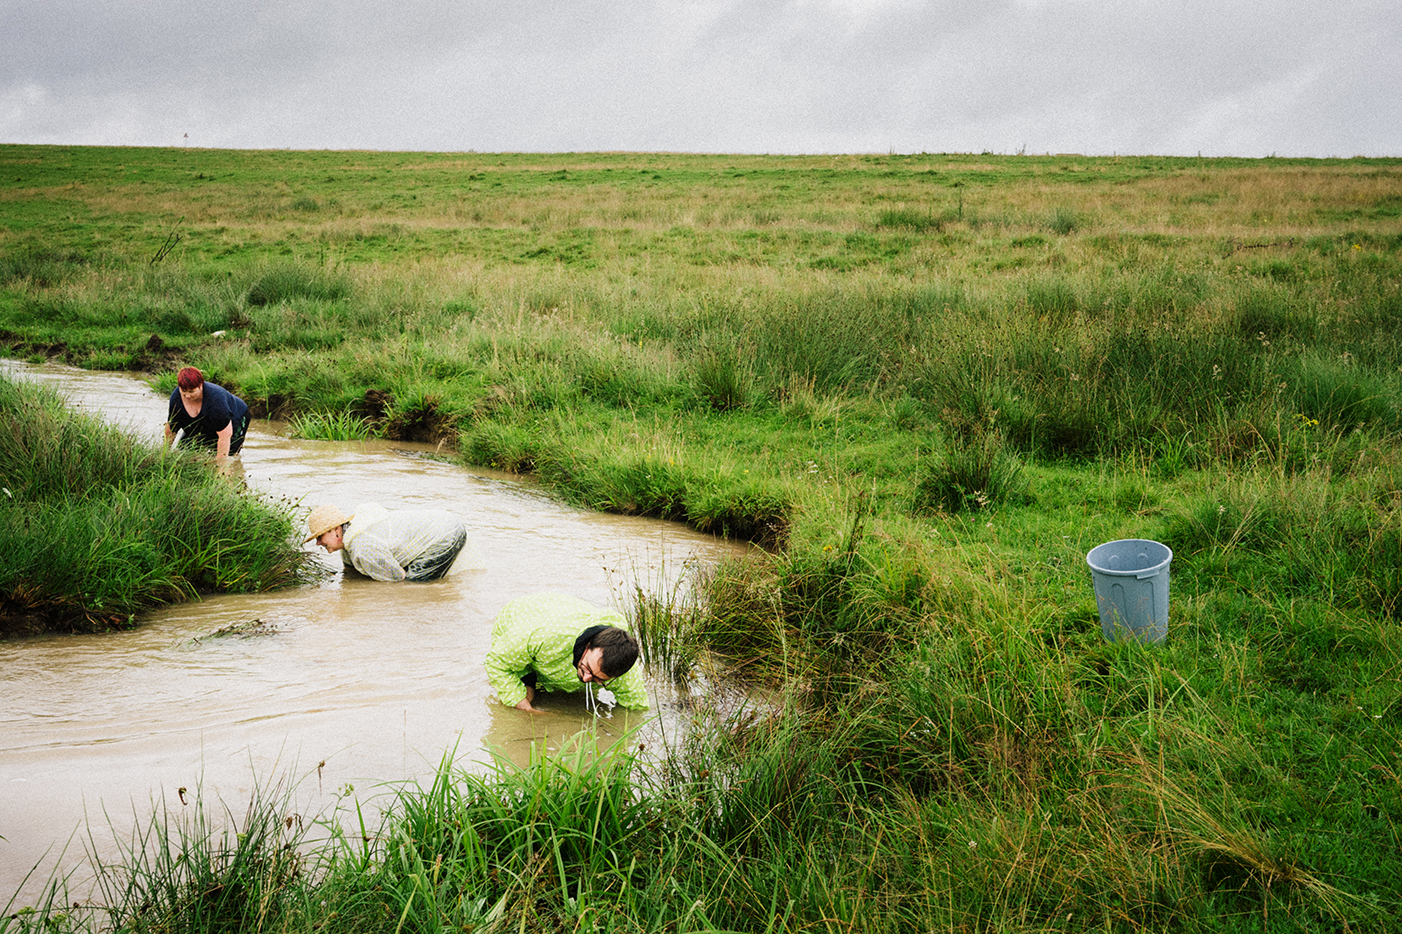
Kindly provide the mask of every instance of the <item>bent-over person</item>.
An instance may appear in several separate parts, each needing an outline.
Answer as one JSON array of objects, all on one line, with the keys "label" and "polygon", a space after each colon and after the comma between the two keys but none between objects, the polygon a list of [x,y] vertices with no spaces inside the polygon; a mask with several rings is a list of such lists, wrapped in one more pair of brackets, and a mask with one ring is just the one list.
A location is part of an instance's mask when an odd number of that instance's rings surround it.
[{"label": "bent-over person", "polygon": [[588,684],[606,685],[621,706],[643,710],[649,706],[641,670],[636,667],[639,649],[621,614],[566,595],[545,593],[520,597],[505,604],[493,624],[491,646],[485,662],[488,678],[503,705],[537,713],[542,711],[534,705],[539,692],[579,692]]},{"label": "bent-over person", "polygon": [[206,381],[198,368],[186,366],[177,373],[177,388],[170,396],[167,420],[163,429],[166,448],[180,435],[178,447],[199,447],[213,450],[218,460],[240,453],[250,421],[250,409],[243,400],[218,384]]},{"label": "bent-over person", "polygon": [[467,541],[467,531],[461,518],[442,510],[389,510],[375,502],[358,505],[353,514],[347,514],[335,505],[319,505],[308,517],[308,542],[315,541],[329,553],[341,552],[344,566],[379,581],[431,581],[445,576]]}]

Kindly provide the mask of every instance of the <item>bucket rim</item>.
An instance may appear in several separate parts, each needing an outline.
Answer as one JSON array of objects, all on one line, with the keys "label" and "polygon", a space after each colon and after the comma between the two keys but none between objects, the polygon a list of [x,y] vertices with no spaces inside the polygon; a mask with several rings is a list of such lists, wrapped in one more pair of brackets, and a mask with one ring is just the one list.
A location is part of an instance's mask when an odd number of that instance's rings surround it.
[{"label": "bucket rim", "polygon": [[[1173,555],[1172,549],[1164,543],[1149,539],[1131,538],[1108,541],[1094,547],[1086,555],[1086,563],[1094,573],[1116,576],[1139,576],[1160,570],[1171,562]],[[1092,560],[1096,552],[1114,545],[1143,545],[1152,546],[1163,551],[1163,558],[1144,567],[1132,569],[1107,568],[1097,564]]]}]

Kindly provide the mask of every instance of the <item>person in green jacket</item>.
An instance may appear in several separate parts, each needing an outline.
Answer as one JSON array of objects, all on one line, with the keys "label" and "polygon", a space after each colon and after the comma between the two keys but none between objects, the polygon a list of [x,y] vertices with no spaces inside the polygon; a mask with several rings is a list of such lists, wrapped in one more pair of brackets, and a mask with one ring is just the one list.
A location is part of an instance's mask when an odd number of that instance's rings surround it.
[{"label": "person in green jacket", "polygon": [[493,624],[491,647],[486,658],[487,675],[502,705],[535,713],[544,712],[533,704],[539,691],[578,692],[588,684],[606,685],[621,706],[643,710],[648,704],[641,670],[635,667],[639,649],[636,640],[627,632],[625,619],[616,611],[601,609],[574,597],[548,593],[525,596],[506,603]]}]

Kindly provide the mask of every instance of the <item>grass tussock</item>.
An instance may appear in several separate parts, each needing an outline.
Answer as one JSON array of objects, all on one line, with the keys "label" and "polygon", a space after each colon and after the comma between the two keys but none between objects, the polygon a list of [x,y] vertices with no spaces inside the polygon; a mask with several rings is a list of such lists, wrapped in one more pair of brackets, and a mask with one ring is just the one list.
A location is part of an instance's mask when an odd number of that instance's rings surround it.
[{"label": "grass tussock", "polygon": [[353,441],[368,439],[371,435],[371,427],[365,419],[357,417],[350,411],[338,413],[325,413],[313,412],[295,417],[289,427],[289,433],[294,437],[309,440]]},{"label": "grass tussock", "polygon": [[974,431],[963,441],[953,444],[915,485],[915,507],[922,511],[940,510],[951,512],[984,508],[996,503],[1019,503],[1028,496],[1027,485],[1017,458],[1007,452],[1003,440],[995,431]]}]

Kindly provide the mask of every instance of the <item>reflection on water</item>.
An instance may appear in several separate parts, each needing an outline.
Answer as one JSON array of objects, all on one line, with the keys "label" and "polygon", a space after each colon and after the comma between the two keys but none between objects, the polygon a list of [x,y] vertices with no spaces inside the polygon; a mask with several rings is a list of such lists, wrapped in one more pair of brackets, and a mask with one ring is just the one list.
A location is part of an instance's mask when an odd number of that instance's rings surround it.
[{"label": "reflection on water", "polygon": [[[327,809],[337,791],[353,785],[359,798],[378,785],[428,777],[446,752],[456,750],[461,765],[486,760],[491,747],[524,764],[534,741],[556,748],[580,730],[596,724],[603,738],[668,729],[676,708],[668,688],[654,688],[659,703],[644,716],[619,709],[594,718],[581,694],[544,698],[550,715],[537,717],[503,708],[492,697],[483,667],[492,619],[503,603],[528,592],[554,590],[615,607],[636,579],[652,590],[667,587],[691,564],[712,562],[738,548],[671,523],[591,513],[564,506],[515,477],[483,470],[470,472],[433,458],[431,446],[380,442],[304,442],[281,437],[275,424],[255,420],[236,468],[252,488],[299,504],[299,516],[324,501],[352,508],[369,500],[391,508],[442,507],[463,517],[471,540],[453,573],[437,582],[388,584],[337,574],[324,584],[270,594],[221,596],[155,611],[134,631],[97,636],[45,636],[0,644],[0,908],[36,863],[52,866],[71,835],[86,824],[122,830],[159,800],[180,808],[178,789],[201,789],[205,802],[222,800],[238,814],[254,786],[292,776],[307,814]],[[154,440],[160,437],[166,402],[135,377],[5,361],[0,372],[49,383],[75,404]],[[81,855],[76,842],[60,863],[73,866]],[[340,557],[321,554],[328,567],[339,570]]]}]

